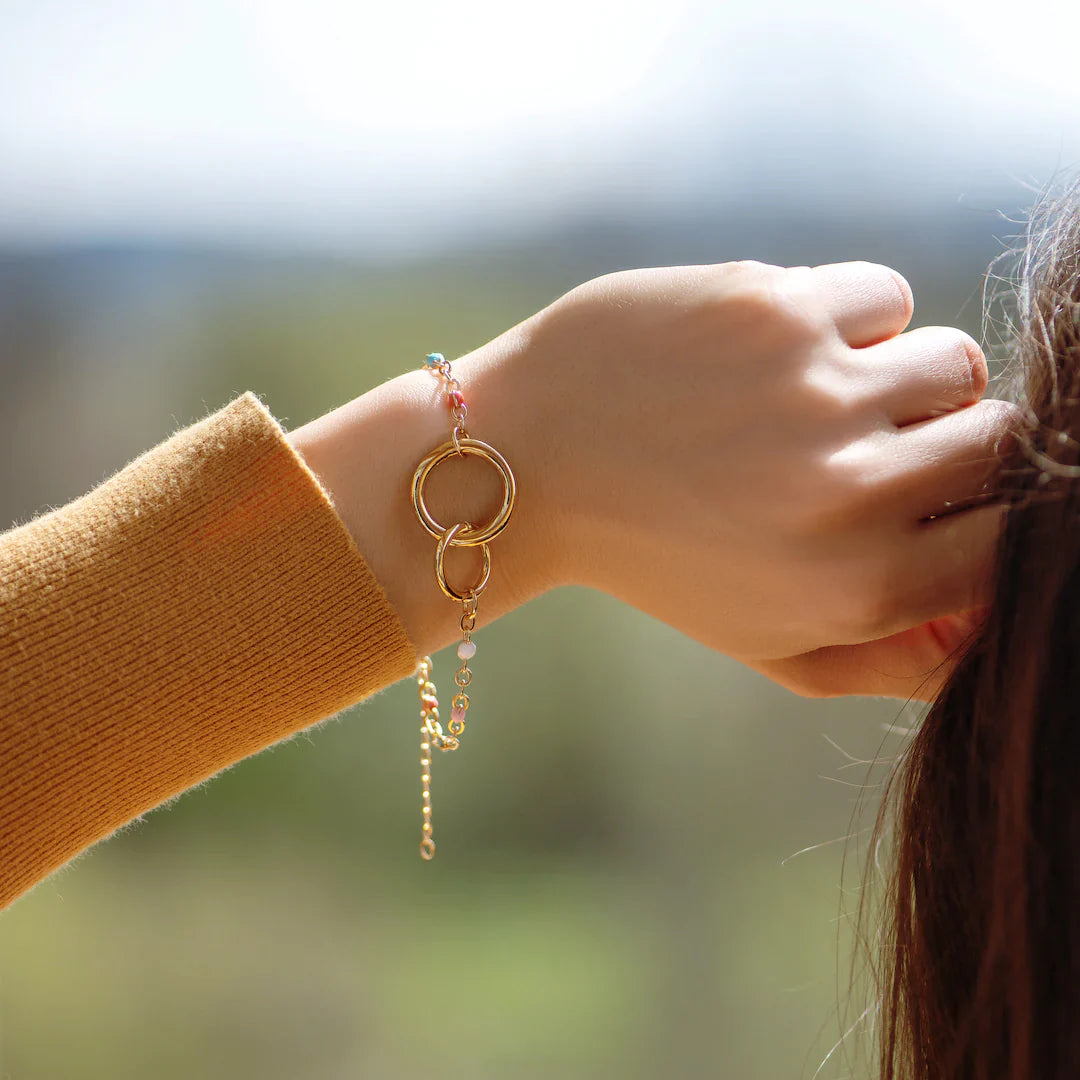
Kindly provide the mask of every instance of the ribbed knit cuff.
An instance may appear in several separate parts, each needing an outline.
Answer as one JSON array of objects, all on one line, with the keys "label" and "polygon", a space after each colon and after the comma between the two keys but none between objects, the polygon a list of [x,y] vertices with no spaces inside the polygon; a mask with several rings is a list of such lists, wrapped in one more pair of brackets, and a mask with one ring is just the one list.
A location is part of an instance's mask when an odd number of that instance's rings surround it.
[{"label": "ribbed knit cuff", "polygon": [[399,620],[314,476],[288,442],[281,428],[255,396],[249,393],[149,451],[83,498],[0,536],[0,907],[54,869],[128,821],[235,762],[410,674],[417,658]]}]

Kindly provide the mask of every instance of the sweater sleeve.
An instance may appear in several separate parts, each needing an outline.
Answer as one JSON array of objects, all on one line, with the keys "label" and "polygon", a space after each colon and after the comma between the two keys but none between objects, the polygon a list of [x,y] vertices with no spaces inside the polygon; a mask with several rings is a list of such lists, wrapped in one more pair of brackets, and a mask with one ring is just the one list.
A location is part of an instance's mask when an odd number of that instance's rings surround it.
[{"label": "sweater sleeve", "polygon": [[318,482],[259,399],[247,393],[215,414],[179,432],[81,498],[0,536],[0,908],[96,841],[143,813],[226,767],[410,674],[417,658],[399,620]]}]

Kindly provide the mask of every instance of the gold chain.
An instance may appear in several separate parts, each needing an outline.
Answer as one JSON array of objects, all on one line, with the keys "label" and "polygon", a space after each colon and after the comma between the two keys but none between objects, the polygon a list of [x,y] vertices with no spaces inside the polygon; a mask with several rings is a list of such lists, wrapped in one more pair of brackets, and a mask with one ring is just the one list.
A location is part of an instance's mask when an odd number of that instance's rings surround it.
[{"label": "gold chain", "polygon": [[[440,354],[428,355],[425,366],[444,382],[452,426],[451,440],[437,448],[420,463],[414,475],[412,489],[413,504],[421,524],[437,541],[435,556],[436,580],[443,593],[463,607],[459,625],[463,636],[456,650],[461,665],[453,677],[457,690],[452,700],[451,715],[444,733],[440,720],[436,687],[431,678],[433,663],[429,655],[421,658],[416,675],[420,702],[421,742],[422,836],[419,853],[427,861],[435,855],[430,788],[433,748],[448,752],[459,748],[470,700],[467,690],[473,678],[468,664],[477,651],[472,636],[476,623],[479,596],[488,585],[491,571],[490,541],[504,529],[513,511],[516,499],[516,481],[505,458],[489,445],[469,437],[465,427],[468,411],[458,380],[453,376],[450,363]],[[428,509],[424,497],[424,486],[432,470],[441,462],[454,456],[474,455],[488,461],[499,471],[504,484],[503,505],[489,524],[479,528],[466,521],[445,527],[436,521]],[[445,550],[452,546],[481,548],[483,563],[480,581],[459,592],[447,582],[444,566]]]}]

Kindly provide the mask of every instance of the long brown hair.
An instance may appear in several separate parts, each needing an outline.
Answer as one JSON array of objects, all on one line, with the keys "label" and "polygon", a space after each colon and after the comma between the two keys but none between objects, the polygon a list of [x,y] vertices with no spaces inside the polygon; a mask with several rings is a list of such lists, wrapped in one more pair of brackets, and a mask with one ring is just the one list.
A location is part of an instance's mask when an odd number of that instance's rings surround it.
[{"label": "long brown hair", "polygon": [[1023,408],[1026,425],[1000,465],[999,494],[1009,503],[989,615],[918,729],[892,781],[888,808],[892,822],[893,871],[879,956],[882,960],[879,1042],[881,1080],[1062,1080],[1080,1077],[1080,183],[1072,182],[1061,196],[1043,200],[1031,218],[1014,277],[1015,299],[1010,323],[1012,396]]}]

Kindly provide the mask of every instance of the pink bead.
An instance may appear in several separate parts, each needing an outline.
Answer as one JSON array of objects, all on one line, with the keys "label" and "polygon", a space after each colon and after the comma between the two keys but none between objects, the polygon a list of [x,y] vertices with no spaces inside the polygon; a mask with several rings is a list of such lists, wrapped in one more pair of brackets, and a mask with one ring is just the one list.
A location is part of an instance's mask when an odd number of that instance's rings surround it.
[{"label": "pink bead", "polygon": [[456,707],[452,709],[451,718],[452,722],[457,723],[464,723],[465,720],[466,710],[460,707]]},{"label": "pink bead", "polygon": [[460,407],[465,403],[462,394],[458,391],[452,391],[449,395],[449,399],[453,407]]},{"label": "pink bead", "polygon": [[457,654],[459,658],[467,661],[476,655],[476,644],[471,641],[462,641],[457,648]]}]

